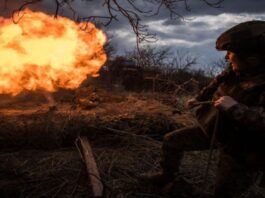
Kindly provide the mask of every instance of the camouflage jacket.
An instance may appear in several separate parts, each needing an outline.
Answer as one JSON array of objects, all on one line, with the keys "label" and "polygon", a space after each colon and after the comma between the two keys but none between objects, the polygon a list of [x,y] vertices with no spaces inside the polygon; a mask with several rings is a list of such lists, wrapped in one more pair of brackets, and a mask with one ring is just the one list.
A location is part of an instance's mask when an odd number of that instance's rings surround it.
[{"label": "camouflage jacket", "polygon": [[[218,76],[196,96],[196,99],[200,101],[211,100],[215,100],[222,96],[230,96],[235,99],[238,103],[226,111],[224,112],[219,112],[219,118],[217,130],[217,140],[223,147],[227,147],[227,150],[232,154],[238,155],[238,153],[244,154],[253,152],[265,153],[265,76],[265,72],[263,69],[259,71],[253,71],[252,73],[248,73],[244,75],[237,74],[229,68]],[[206,133],[207,133],[210,137],[213,131],[218,110],[211,104],[202,105],[197,109],[196,114],[198,120]]]}]

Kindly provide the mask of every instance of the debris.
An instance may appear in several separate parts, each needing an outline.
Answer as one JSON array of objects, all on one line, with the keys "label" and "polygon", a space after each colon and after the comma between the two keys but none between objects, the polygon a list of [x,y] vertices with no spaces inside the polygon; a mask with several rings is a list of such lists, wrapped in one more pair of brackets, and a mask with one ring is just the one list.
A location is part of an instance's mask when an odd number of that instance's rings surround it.
[{"label": "debris", "polygon": [[88,99],[84,98],[82,98],[78,100],[79,105],[81,108],[85,110],[89,110],[94,108],[98,106],[100,104],[96,101],[92,101]]},{"label": "debris", "polygon": [[87,170],[90,180],[94,196],[95,197],[100,198],[98,197],[103,197],[103,185],[101,181],[101,179],[97,166],[96,162],[93,155],[91,146],[89,142],[86,137],[79,137],[78,139],[82,148],[82,152]]}]

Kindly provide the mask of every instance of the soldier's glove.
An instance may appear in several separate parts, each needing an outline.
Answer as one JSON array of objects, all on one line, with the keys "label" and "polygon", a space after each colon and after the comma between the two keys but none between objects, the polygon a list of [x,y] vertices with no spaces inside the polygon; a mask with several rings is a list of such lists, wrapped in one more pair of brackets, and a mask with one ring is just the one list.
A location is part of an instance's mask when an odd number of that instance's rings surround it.
[{"label": "soldier's glove", "polygon": [[223,96],[218,99],[219,100],[214,101],[214,106],[219,109],[223,111],[225,111],[229,109],[233,106],[237,104],[238,102],[233,99],[232,97],[228,96]]}]

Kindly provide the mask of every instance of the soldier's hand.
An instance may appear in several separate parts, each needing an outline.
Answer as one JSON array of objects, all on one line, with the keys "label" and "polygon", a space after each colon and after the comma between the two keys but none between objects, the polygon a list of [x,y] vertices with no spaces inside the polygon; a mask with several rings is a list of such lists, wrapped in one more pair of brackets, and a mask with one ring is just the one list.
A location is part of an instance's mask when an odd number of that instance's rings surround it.
[{"label": "soldier's hand", "polygon": [[227,110],[238,103],[238,102],[233,99],[232,97],[228,96],[223,96],[218,99],[219,100],[214,101],[214,106],[219,109],[225,111]]},{"label": "soldier's hand", "polygon": [[189,99],[186,103],[185,105],[187,108],[191,108],[195,106],[195,103],[199,102],[194,98],[191,98],[193,99]]}]

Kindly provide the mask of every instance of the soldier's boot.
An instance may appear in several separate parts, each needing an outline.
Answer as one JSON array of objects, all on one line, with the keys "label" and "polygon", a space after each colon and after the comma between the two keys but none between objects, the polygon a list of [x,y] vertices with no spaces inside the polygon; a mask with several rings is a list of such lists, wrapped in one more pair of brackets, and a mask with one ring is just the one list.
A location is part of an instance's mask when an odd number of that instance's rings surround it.
[{"label": "soldier's boot", "polygon": [[168,184],[172,183],[174,180],[174,174],[176,173],[172,173],[161,171],[157,172],[146,173],[139,175],[138,180],[143,184],[145,184],[149,186],[155,187],[162,188]]},{"label": "soldier's boot", "polygon": [[180,164],[183,154],[182,152],[176,152],[172,153],[164,150],[163,151],[162,159],[160,163],[162,170],[159,172],[153,173],[149,173],[141,174],[138,178],[140,182],[144,185],[153,187],[155,189],[159,192],[164,193],[166,193],[170,191],[174,184],[175,174],[178,173]]}]

